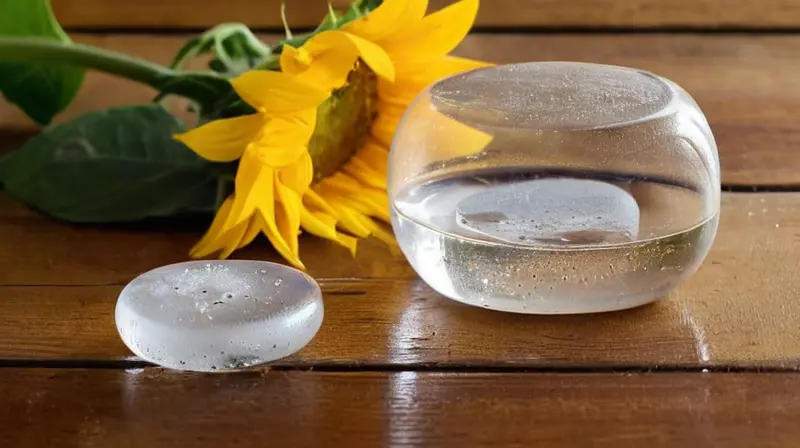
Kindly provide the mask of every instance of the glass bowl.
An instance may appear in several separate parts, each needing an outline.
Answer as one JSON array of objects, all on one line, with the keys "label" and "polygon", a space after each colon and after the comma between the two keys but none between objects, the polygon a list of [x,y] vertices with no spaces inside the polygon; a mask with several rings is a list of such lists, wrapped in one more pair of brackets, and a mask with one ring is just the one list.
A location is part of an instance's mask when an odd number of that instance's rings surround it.
[{"label": "glass bowl", "polygon": [[511,312],[543,314],[587,313],[631,308],[657,300],[691,276],[703,261],[715,237],[720,207],[720,179],[717,147],[704,115],[689,94],[672,81],[641,70],[589,63],[541,62],[483,68],[448,78],[427,87],[406,111],[393,142],[389,163],[389,190],[393,228],[401,249],[419,276],[440,294],[467,304]]}]

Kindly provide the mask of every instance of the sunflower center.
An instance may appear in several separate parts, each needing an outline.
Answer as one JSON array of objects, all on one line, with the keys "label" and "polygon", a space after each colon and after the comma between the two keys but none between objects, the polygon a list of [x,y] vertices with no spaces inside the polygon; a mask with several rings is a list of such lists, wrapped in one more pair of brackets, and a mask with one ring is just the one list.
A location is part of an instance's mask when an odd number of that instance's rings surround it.
[{"label": "sunflower center", "polygon": [[316,128],[309,144],[309,151],[314,168],[314,182],[333,174],[359,149],[363,146],[369,135],[371,126],[377,115],[377,77],[365,64],[361,63],[349,74],[347,85],[334,91],[330,98],[318,108]]}]

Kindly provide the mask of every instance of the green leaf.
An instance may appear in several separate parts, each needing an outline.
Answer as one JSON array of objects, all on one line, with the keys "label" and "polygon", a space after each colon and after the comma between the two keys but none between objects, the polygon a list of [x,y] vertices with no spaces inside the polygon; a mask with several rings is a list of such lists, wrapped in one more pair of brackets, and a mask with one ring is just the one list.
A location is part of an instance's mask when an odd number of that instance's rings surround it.
[{"label": "green leaf", "polygon": [[363,13],[367,13],[373,10],[382,4],[382,0],[360,0],[358,4]]},{"label": "green leaf", "polygon": [[182,123],[159,105],[148,105],[123,107],[88,114],[70,122],[51,127],[29,141],[20,149],[0,161],[0,179],[9,193],[47,214],[72,222],[119,222],[174,215],[186,212],[211,212],[217,207],[217,188],[231,164],[214,164],[203,159],[172,137],[174,133],[183,131]]},{"label": "green leaf", "polygon": [[[82,69],[62,65],[0,62],[0,91],[8,101],[15,104],[34,120],[41,124],[48,124],[54,116],[66,108],[75,96],[82,82],[84,74]],[[54,17],[49,0],[0,0],[0,36],[31,36],[51,38],[64,42],[71,42]]]},{"label": "green leaf", "polygon": [[211,72],[181,72],[175,76],[170,78],[155,87],[160,91],[160,95],[155,100],[159,100],[164,96],[172,94],[191,99],[196,102],[200,109],[205,113],[218,107],[220,102],[228,101],[231,96],[235,94],[231,84],[227,79]]},{"label": "green leaf", "polygon": [[256,66],[265,58],[270,55],[271,49],[257,38],[246,25],[239,23],[222,23],[208,30],[198,37],[190,40],[180,49],[170,66],[173,70],[181,68],[185,62],[191,59],[208,54],[214,55],[217,66],[212,68],[219,72],[228,76],[236,76]]}]

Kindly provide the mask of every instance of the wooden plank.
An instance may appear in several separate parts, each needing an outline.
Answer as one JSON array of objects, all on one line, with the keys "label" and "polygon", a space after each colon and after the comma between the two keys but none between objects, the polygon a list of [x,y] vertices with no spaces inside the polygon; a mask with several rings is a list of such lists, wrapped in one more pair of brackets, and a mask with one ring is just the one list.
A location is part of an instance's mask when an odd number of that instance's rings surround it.
[{"label": "wooden plank", "polygon": [[[326,319],[317,337],[301,352],[278,363],[291,366],[362,365],[519,366],[719,366],[800,367],[800,301],[796,300],[800,285],[795,266],[800,250],[800,193],[724,194],[720,227],[713,249],[696,275],[662,302],[629,311],[585,316],[536,316],[514,315],[461,305],[440,296],[415,277],[401,257],[392,255],[376,242],[362,258],[351,261],[348,254],[309,240],[311,274],[321,280],[326,304]],[[124,282],[144,270],[183,258],[182,241],[189,245],[189,234],[84,230],[60,224],[15,217],[0,223],[0,296],[0,359],[66,359],[123,360],[132,355],[119,340],[113,321],[115,300]],[[274,257],[264,246],[247,251],[241,257],[258,259]],[[356,274],[360,279],[334,279],[342,274]]]},{"label": "wooden plank", "polygon": [[[800,52],[800,36],[706,35],[607,35],[599,34],[519,35],[473,35],[456,51],[461,55],[503,63],[542,60],[573,60],[641,67],[671,78],[686,88],[695,98],[708,116],[720,149],[723,183],[741,185],[800,185],[800,156],[795,149],[800,143],[800,125],[793,112],[800,109],[800,89],[795,81],[800,78],[800,61],[794,56]],[[124,104],[149,102],[155,95],[153,90],[92,72],[75,102],[57,121],[64,121],[93,110]],[[167,64],[187,36],[109,35],[105,36],[77,35],[76,40],[136,55]],[[28,119],[11,106],[0,103],[0,132],[33,132],[34,128]],[[9,147],[15,143],[9,141],[0,145]]]},{"label": "wooden plank", "polygon": [[[743,0],[574,0],[567,2],[552,0],[493,0],[482,2],[476,25],[480,27],[614,27],[637,28],[670,27],[713,28],[721,27],[742,28],[791,28],[800,25],[800,3],[796,0],[762,0],[758,2]],[[143,0],[134,4],[120,0],[52,0],[56,14],[63,26],[83,28],[141,28],[148,29],[179,28],[208,28],[222,22],[241,22],[255,28],[281,29],[280,0],[232,0],[227,2],[178,0],[169,1]],[[326,0],[296,0],[287,2],[287,20],[295,28],[316,26],[327,12]],[[454,0],[431,0],[431,11],[449,4]],[[349,4],[348,0],[334,0],[333,4],[340,8]]]},{"label": "wooden plank", "polygon": [[624,447],[654,446],[793,447],[800,435],[800,415],[800,374],[651,373],[647,374],[473,374],[400,372],[386,373],[257,372],[226,375],[195,375],[155,370],[92,370],[8,369],[1,369],[0,444],[19,448],[49,446],[236,446],[351,447],[400,446],[475,447],[561,447],[565,446]]},{"label": "wooden plank", "polygon": [[[0,220],[0,270],[0,285],[117,285],[128,281],[140,273],[155,267],[187,260],[190,249],[204,233],[195,226],[189,230],[166,227],[144,230],[131,227],[78,226],[37,218],[23,218]],[[384,243],[370,239],[361,243],[355,260],[345,249],[321,239],[303,236],[301,240],[301,255],[309,273],[317,278],[407,278],[414,273],[404,260],[390,253]],[[262,236],[253,245],[234,254],[233,258],[250,259],[283,262]]]}]

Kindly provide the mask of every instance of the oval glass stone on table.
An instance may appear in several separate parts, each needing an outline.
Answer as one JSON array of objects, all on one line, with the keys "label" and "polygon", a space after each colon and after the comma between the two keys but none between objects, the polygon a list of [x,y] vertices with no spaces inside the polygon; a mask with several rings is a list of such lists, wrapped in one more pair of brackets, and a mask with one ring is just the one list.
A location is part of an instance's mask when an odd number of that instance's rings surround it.
[{"label": "oval glass stone on table", "polygon": [[388,186],[393,228],[402,251],[421,278],[439,293],[460,302],[501,311],[542,314],[558,314],[600,312],[635,307],[662,298],[696,271],[711,247],[716,231],[720,206],[720,178],[717,148],[709,125],[694,99],[676,83],[655,74],[632,68],[572,62],[536,62],[487,67],[452,76],[431,85],[419,95],[406,112],[395,135],[390,154]]},{"label": "oval glass stone on table", "polygon": [[193,261],[165,266],[147,272],[132,280],[121,292],[116,305],[115,318],[118,331],[125,344],[138,356],[148,361],[168,368],[208,372],[240,369],[273,361],[297,352],[311,341],[321,327],[324,311],[320,287],[311,277],[293,268],[269,262],[240,260],[221,261]]}]

